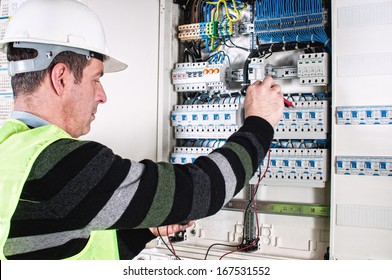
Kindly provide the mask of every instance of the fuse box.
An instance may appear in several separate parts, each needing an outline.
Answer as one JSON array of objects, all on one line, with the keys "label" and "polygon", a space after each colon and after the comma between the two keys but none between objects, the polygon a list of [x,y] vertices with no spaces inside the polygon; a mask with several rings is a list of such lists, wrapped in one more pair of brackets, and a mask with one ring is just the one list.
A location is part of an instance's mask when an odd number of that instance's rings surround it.
[{"label": "fuse box", "polygon": [[[271,76],[279,83],[285,96],[295,107],[286,109],[275,131],[274,139],[269,153],[245,188],[216,215],[197,221],[195,226],[186,231],[183,239],[173,244],[183,258],[218,258],[228,252],[227,258],[255,259],[268,257],[281,258],[322,259],[327,252],[329,237],[330,142],[331,132],[330,52],[329,17],[330,3],[316,2],[313,11],[301,11],[302,16],[297,16],[302,8],[294,5],[292,10],[285,11],[286,17],[273,17],[265,7],[274,5],[273,1],[228,1],[208,2],[190,1],[199,6],[196,12],[187,4],[166,3],[178,22],[169,41],[171,45],[178,46],[178,54],[173,56],[170,73],[172,107],[170,111],[170,134],[173,136],[167,156],[173,164],[188,164],[222,146],[227,138],[241,127],[244,121],[243,105],[246,88],[255,81]],[[165,245],[159,240],[150,252],[165,252]],[[249,205],[249,199],[254,195],[254,205]],[[285,192],[293,193],[291,197],[281,194]],[[188,12],[195,17],[187,19]],[[145,250],[143,258],[149,253]]]},{"label": "fuse box", "polygon": [[[285,96],[295,107],[285,109],[276,131],[270,151],[247,186],[216,215],[196,222],[194,227],[186,231],[184,241],[174,244],[184,258],[224,258],[243,259],[277,258],[319,259],[328,258],[384,258],[389,255],[377,241],[371,241],[373,248],[365,254],[359,252],[351,253],[344,244],[349,238],[352,244],[360,243],[362,248],[367,248],[362,241],[366,234],[385,238],[385,229],[389,229],[388,214],[392,206],[383,195],[391,198],[391,191],[385,188],[390,183],[391,151],[385,144],[391,122],[391,100],[384,90],[373,91],[353,84],[352,80],[374,75],[391,75],[389,70],[380,66],[380,53],[372,55],[369,46],[362,46],[363,56],[356,54],[350,55],[349,49],[358,49],[347,40],[361,34],[361,26],[369,26],[375,34],[377,23],[387,24],[388,18],[382,17],[365,22],[371,12],[378,14],[390,8],[391,3],[374,3],[369,1],[353,4],[347,1],[301,1],[302,6],[294,1],[283,1],[281,7],[274,1],[236,1],[237,7],[225,0],[232,12],[220,19],[213,11],[218,9],[213,3],[207,4],[197,17],[186,19],[187,11],[185,6],[171,5],[179,19],[171,42],[178,42],[179,54],[173,57],[171,75],[177,75],[176,67],[182,63],[206,63],[212,68],[226,71],[209,85],[209,81],[201,76],[196,77],[202,86],[196,89],[193,84],[179,88],[177,77],[171,76],[174,89],[170,125],[173,138],[168,152],[171,163],[187,164],[223,145],[226,138],[242,124],[243,95],[249,85],[270,75],[280,85]],[[371,203],[363,196],[372,177],[376,181],[380,192],[371,194]],[[363,149],[373,137],[384,143],[383,148]],[[235,21],[225,34],[217,32],[219,24],[224,25],[230,19]],[[368,217],[382,216],[380,224],[372,223]],[[250,244],[258,236],[258,245],[243,250],[244,246]],[[351,225],[363,235],[353,238]],[[331,29],[347,37],[331,36]],[[384,61],[389,61],[389,51],[384,51]],[[165,250],[161,242],[154,250]],[[359,188],[362,194],[356,195],[355,188]],[[248,203],[254,193],[254,204]],[[352,16],[357,13],[364,18]],[[351,87],[343,85],[345,80]]]}]

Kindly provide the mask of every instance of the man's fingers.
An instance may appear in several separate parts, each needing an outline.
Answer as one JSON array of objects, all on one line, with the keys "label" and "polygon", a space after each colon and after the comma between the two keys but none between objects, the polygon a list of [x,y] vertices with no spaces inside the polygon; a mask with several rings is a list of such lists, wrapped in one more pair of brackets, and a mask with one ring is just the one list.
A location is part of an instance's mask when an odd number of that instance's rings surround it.
[{"label": "man's fingers", "polygon": [[272,90],[277,93],[281,93],[281,89],[280,85],[277,84],[273,84],[271,87]]},{"label": "man's fingers", "polygon": [[273,79],[269,76],[265,77],[262,83],[263,83],[263,86],[270,87],[271,87],[276,84]]}]

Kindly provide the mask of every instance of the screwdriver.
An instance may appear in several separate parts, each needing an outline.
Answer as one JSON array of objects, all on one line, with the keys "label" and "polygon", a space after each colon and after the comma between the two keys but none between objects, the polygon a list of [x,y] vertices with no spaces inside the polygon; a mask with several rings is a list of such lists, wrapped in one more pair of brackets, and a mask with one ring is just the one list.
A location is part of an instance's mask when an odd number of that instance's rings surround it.
[{"label": "screwdriver", "polygon": [[294,108],[294,107],[293,103],[289,101],[285,98],[283,98],[284,103],[285,107],[289,107]]}]

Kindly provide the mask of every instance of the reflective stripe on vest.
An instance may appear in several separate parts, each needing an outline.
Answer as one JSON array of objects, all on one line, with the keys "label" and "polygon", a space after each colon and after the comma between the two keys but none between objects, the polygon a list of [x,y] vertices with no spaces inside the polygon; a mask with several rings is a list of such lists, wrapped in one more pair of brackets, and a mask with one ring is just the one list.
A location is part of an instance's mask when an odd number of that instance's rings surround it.
[{"label": "reflective stripe on vest", "polygon": [[[4,245],[7,239],[10,228],[10,222],[16,208],[24,185],[36,159],[45,148],[57,140],[72,137],[64,131],[56,126],[52,125],[43,126],[33,129],[28,128],[24,123],[14,119],[8,119],[0,129],[0,215],[0,259],[6,259],[3,252]],[[115,230],[108,230],[106,231],[96,231],[91,233],[89,240],[84,249],[79,253],[68,259],[119,259],[117,244],[117,239]]]}]

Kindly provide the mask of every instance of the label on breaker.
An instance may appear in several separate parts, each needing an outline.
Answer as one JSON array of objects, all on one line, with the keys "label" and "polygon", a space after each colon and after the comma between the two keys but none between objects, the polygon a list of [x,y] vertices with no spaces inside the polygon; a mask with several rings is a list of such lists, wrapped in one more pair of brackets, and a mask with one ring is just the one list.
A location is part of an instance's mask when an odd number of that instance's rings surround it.
[{"label": "label on breaker", "polygon": [[338,106],[336,109],[336,117],[338,125],[388,125],[392,124],[392,106]]},{"label": "label on breaker", "polygon": [[175,128],[175,138],[178,139],[226,139],[230,137],[234,132],[238,131],[238,126],[179,126]]},{"label": "label on breaker", "polygon": [[282,119],[279,122],[275,130],[275,139],[326,139],[329,131],[328,127],[328,102],[324,100],[320,101],[313,101],[293,102],[294,108],[285,108]]},{"label": "label on breaker", "polygon": [[378,157],[366,156],[362,157],[354,156],[336,156],[336,173],[340,175],[352,175],[375,176],[392,176],[392,157]]},{"label": "label on breaker", "polygon": [[[306,187],[323,188],[327,179],[328,153],[328,149],[273,149],[271,152],[269,166],[264,178],[262,179],[261,184],[268,186],[283,186]],[[262,174],[267,167],[268,158],[265,158],[260,166],[260,174]],[[256,175],[251,179],[250,184],[256,184],[260,178]]]}]

